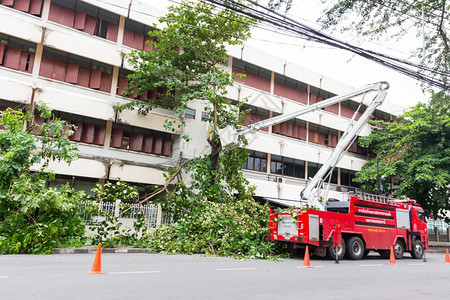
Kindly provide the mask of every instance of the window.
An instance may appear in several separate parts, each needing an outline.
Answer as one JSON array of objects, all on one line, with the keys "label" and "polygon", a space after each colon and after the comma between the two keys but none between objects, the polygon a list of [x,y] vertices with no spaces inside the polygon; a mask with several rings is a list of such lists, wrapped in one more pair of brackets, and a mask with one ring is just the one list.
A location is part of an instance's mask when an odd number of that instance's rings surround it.
[{"label": "window", "polygon": [[372,116],[373,116],[373,119],[380,120],[389,121],[390,119],[390,114],[383,112],[379,110],[375,110],[375,111]]},{"label": "window", "polygon": [[338,131],[333,129],[330,129],[326,127],[319,125],[311,123],[309,125],[309,142],[318,144],[330,147],[335,147],[337,144]]},{"label": "window", "polygon": [[249,158],[248,156],[246,163],[245,161],[242,168],[245,169],[263,172],[267,172],[267,154],[265,153],[251,150],[247,150],[248,154],[249,152]]},{"label": "window", "polygon": [[315,175],[318,171],[322,165],[323,164],[320,164],[312,162],[308,162],[308,177],[311,178],[315,176]]},{"label": "window", "polygon": [[13,69],[29,73],[32,73],[34,61],[36,44],[0,33],[0,64],[7,68]]},{"label": "window", "polygon": [[424,211],[420,210],[417,210],[418,219],[423,222],[426,222],[426,220]]},{"label": "window", "polygon": [[40,76],[94,89],[109,93],[111,91],[112,77],[112,66],[99,62],[87,59],[76,55],[45,47],[43,55],[39,74]]},{"label": "window", "polygon": [[360,183],[356,182],[352,182],[355,177],[356,172],[355,171],[341,168],[341,185],[348,186],[356,187],[360,187]]},{"label": "window", "polygon": [[126,149],[130,149],[131,143],[131,133],[129,132],[123,132],[122,136],[121,147],[121,148]]},{"label": "window", "polygon": [[319,96],[321,100],[321,101],[327,99],[331,98],[337,95],[313,86],[310,87],[310,88],[310,92],[312,95]]},{"label": "window", "polygon": [[78,0],[74,1],[62,0],[52,0],[50,5],[49,20],[65,26],[73,28],[87,33],[93,35],[116,42],[118,34],[119,15]]},{"label": "window", "polygon": [[6,6],[10,6],[17,10],[34,15],[39,16],[41,15],[42,7],[44,1],[42,0],[24,0],[20,1],[16,0],[17,1],[11,0],[2,0],[4,1],[0,1],[0,3]]},{"label": "window", "polygon": [[271,173],[300,178],[305,178],[305,161],[276,155],[271,155]]},{"label": "window", "polygon": [[338,173],[337,168],[334,168],[332,173],[331,176],[331,182],[329,177],[329,170],[327,174],[326,173],[326,178],[324,178],[324,180],[327,184],[330,180],[330,183],[335,184],[339,183],[338,182]]},{"label": "window", "polygon": [[207,122],[211,121],[211,119],[210,115],[206,112],[202,112],[202,117],[201,121]]},{"label": "window", "polygon": [[[75,130],[73,135],[68,138],[72,141],[79,142],[90,144],[100,145],[104,145],[104,142],[106,130],[106,121],[63,112],[54,112],[55,116],[67,121],[72,124],[76,126],[76,130]],[[36,121],[40,120],[35,119]]]},{"label": "window", "polygon": [[123,40],[123,44],[136,49],[148,51],[153,49],[152,46],[147,44],[147,41],[153,39],[147,35],[149,31],[154,31],[155,29],[149,26],[135,21],[130,19],[126,19],[124,34]]},{"label": "window", "polygon": [[[175,93],[173,89],[168,92],[166,88],[162,87],[159,87],[149,90],[142,91],[142,89],[137,89],[135,93],[124,94],[129,82],[128,76],[134,72],[121,68],[119,71],[119,75],[116,93],[118,95],[130,98],[142,100],[150,99],[155,100],[165,97],[167,103],[173,100]],[[144,83],[144,87],[148,87],[147,83]]]},{"label": "window", "polygon": [[271,78],[271,71],[267,69],[262,68],[258,66],[244,61],[236,58],[234,58],[233,61],[233,67],[243,71],[246,71],[264,78],[269,79]]},{"label": "window", "polygon": [[185,118],[190,119],[195,119],[196,110],[188,108],[185,111]]},{"label": "window", "polygon": [[171,154],[172,142],[170,134],[122,124],[114,123],[112,133],[110,147],[124,149],[133,151],[142,152],[165,156],[170,156]]},{"label": "window", "polygon": [[307,84],[296,80],[277,73],[275,73],[275,82],[297,89],[301,91],[307,92]]}]

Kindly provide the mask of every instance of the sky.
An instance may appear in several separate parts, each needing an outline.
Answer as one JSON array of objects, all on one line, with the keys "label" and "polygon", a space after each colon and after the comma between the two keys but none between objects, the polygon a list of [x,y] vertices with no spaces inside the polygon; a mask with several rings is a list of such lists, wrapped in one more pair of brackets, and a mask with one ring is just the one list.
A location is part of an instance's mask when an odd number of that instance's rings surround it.
[{"label": "sky", "polygon": [[[266,52],[283,53],[282,58],[296,63],[301,66],[307,68],[356,88],[378,81],[387,81],[390,85],[386,101],[393,103],[399,113],[419,102],[426,102],[429,97],[429,93],[423,93],[418,81],[385,67],[347,51],[334,48],[329,46],[303,40],[299,38],[293,38],[260,29],[255,29],[248,44],[264,49]],[[354,33],[333,33],[333,36],[345,41],[350,41],[355,45],[368,49],[389,54],[404,59],[409,59],[410,52],[422,46],[422,37],[416,37],[414,32],[407,37],[397,41],[384,40],[371,42],[359,37]],[[325,7],[319,0],[293,0],[294,4],[289,13],[289,17],[316,29],[320,29],[320,25],[316,21]]]},{"label": "sky", "polygon": [[[347,51],[337,49],[329,46],[306,41],[300,38],[294,38],[271,31],[255,28],[252,33],[252,37],[246,43],[261,49],[285,60],[293,62],[303,67],[339,81],[347,85],[357,88],[374,82],[385,81],[389,82],[390,87],[385,101],[394,105],[387,105],[390,112],[397,115],[419,102],[426,102],[429,97],[428,93],[423,93],[418,81]],[[339,39],[364,48],[391,55],[404,59],[409,59],[410,53],[422,45],[422,39],[415,36],[415,32],[400,41],[385,40],[372,42],[365,40],[354,33],[347,33],[341,34],[334,32],[333,36]],[[320,0],[293,0],[293,6],[288,13],[289,17],[316,29],[321,29],[317,21],[325,7]],[[181,0],[156,1],[163,12],[163,7],[179,3]],[[140,0],[155,6],[155,0]]]}]

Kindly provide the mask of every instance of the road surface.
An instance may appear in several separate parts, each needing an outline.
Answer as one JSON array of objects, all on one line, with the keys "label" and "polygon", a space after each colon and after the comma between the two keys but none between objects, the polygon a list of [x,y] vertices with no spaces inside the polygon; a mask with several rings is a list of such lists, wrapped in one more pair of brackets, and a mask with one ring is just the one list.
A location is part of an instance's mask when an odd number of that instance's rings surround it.
[{"label": "road surface", "polygon": [[394,265],[389,265],[389,259],[384,259],[376,254],[369,255],[368,259],[357,261],[343,260],[337,265],[333,260],[311,259],[311,268],[303,268],[303,258],[288,259],[281,261],[243,260],[195,255],[124,254],[102,254],[102,269],[105,275],[92,275],[88,274],[92,267],[95,254],[31,255],[0,255],[0,299],[285,299],[289,298],[362,299],[448,299],[450,295],[450,264],[444,264],[445,254],[439,253],[427,253],[427,262],[411,259],[408,254]]}]

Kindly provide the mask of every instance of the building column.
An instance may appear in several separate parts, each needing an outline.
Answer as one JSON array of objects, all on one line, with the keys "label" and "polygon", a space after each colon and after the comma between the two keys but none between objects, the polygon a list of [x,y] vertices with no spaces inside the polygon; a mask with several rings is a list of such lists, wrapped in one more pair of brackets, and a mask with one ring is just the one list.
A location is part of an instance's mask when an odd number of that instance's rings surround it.
[{"label": "building column", "polygon": [[309,121],[306,121],[306,141],[305,141],[308,145],[309,143]]},{"label": "building column", "polygon": [[110,120],[109,120],[107,121],[106,122],[105,136],[104,143],[104,148],[109,148],[111,142],[112,134],[112,128],[113,122]]},{"label": "building column", "polygon": [[305,180],[308,180],[309,175],[308,172],[308,166],[309,162],[307,161],[305,161]]},{"label": "building column", "polygon": [[117,66],[113,66],[112,78],[111,85],[111,90],[110,94],[111,96],[115,96],[117,92],[117,88],[118,84],[119,74],[120,68]]},{"label": "building column", "polygon": [[310,105],[310,86],[308,83],[307,88],[307,105]]},{"label": "building column", "polygon": [[273,94],[274,94],[274,88],[275,72],[272,71],[271,74],[270,90],[270,93]]},{"label": "building column", "polygon": [[120,16],[119,20],[118,33],[117,43],[118,45],[122,45],[124,33],[125,25],[125,21],[126,17],[124,16]]}]

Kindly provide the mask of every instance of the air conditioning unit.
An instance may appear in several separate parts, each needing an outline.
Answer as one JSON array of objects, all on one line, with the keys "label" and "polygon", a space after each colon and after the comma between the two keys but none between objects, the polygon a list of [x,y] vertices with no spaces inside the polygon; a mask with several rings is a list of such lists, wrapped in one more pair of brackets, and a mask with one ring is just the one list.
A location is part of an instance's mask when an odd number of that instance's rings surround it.
[{"label": "air conditioning unit", "polygon": [[283,183],[285,183],[285,179],[281,177],[276,177],[276,182],[280,184]]}]

